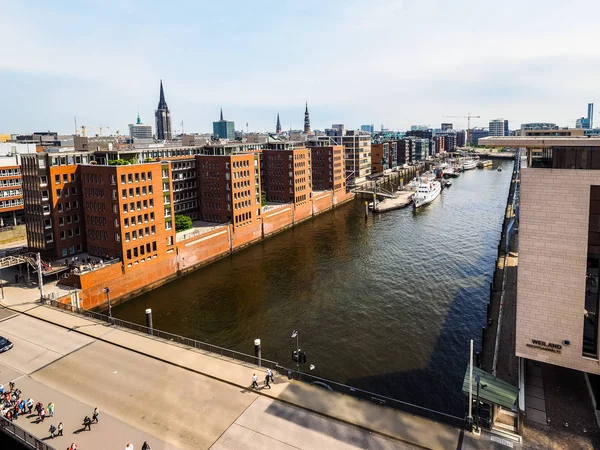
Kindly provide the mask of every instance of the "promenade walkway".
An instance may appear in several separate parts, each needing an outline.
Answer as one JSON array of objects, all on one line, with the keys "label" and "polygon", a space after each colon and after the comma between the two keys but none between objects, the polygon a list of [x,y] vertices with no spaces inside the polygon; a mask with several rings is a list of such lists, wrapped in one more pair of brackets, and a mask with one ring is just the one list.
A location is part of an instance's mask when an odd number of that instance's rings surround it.
[{"label": "promenade walkway", "polygon": [[[307,448],[366,448],[389,449],[425,448],[444,449],[471,448],[493,448],[487,437],[477,438],[452,427],[307,384],[277,377],[271,389],[252,390],[248,388],[254,372],[263,380],[265,372],[257,372],[257,368],[117,328],[53,308],[39,305],[27,298],[30,294],[15,295],[17,287],[7,293],[5,304],[9,309],[0,310],[0,334],[16,342],[13,350],[0,355],[0,381],[15,379],[25,395],[44,402],[54,401],[57,409],[57,418],[65,424],[65,437],[56,440],[56,448],[64,448],[73,441],[80,443],[80,448],[91,449],[122,448],[131,440],[138,449],[146,438],[154,449],[189,448],[248,448]],[[101,408],[101,423],[90,432],[72,433],[79,430],[82,417],[90,414],[94,406]],[[37,424],[19,420],[19,424],[40,437],[46,436],[49,423]]]}]

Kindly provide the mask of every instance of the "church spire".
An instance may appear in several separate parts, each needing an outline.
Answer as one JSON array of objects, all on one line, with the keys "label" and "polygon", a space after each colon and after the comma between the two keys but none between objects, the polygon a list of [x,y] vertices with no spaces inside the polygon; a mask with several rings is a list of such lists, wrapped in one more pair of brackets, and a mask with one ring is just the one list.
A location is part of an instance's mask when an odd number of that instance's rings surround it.
[{"label": "church spire", "polygon": [[156,136],[158,140],[166,140],[168,141],[172,139],[171,118],[169,110],[165,99],[163,85],[160,79],[160,92],[159,103],[157,109],[155,113],[156,125]]},{"label": "church spire", "polygon": [[276,133],[279,134],[281,133],[282,129],[281,130],[281,126],[279,114],[278,112],[277,116]]},{"label": "church spire", "polygon": [[310,134],[311,132],[310,125],[310,121],[307,103],[306,101],[305,117],[304,120],[304,133]]},{"label": "church spire", "polygon": [[139,112],[138,110],[137,117],[137,122],[135,123],[140,124],[141,124],[141,120],[140,117]]}]

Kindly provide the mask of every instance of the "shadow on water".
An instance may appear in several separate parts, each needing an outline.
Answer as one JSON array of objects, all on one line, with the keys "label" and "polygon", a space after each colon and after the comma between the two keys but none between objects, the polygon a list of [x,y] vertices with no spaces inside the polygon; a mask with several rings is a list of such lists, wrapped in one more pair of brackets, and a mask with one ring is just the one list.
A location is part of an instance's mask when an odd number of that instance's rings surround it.
[{"label": "shadow on water", "polygon": [[262,340],[264,357],[289,367],[296,340],[290,337],[292,330],[300,330],[299,346],[307,352],[308,363],[315,365],[314,375],[363,388],[398,399],[456,415],[463,413],[460,390],[468,355],[468,342],[472,337],[479,344],[485,316],[511,174],[509,162],[503,172],[480,170],[464,174],[432,204],[417,213],[407,209],[364,218],[364,201],[349,203],[127,302],[112,308],[116,317],[144,324],[144,309],[152,307],[155,328],[251,354],[255,337]]}]

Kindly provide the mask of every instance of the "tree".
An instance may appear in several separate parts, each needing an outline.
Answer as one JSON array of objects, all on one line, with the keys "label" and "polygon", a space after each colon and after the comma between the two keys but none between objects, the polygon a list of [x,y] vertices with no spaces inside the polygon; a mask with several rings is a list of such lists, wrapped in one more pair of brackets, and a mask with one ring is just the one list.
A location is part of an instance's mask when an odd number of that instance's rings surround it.
[{"label": "tree", "polygon": [[189,229],[193,227],[191,218],[189,216],[183,215],[175,215],[175,224],[176,232],[184,231]]}]

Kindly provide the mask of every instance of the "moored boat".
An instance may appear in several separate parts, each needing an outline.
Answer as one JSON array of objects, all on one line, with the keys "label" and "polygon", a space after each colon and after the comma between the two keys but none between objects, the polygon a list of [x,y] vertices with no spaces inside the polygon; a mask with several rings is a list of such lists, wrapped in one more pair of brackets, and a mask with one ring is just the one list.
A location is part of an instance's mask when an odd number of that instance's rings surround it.
[{"label": "moored boat", "polygon": [[481,168],[481,169],[492,166],[492,161],[490,160],[483,160],[476,163],[477,168]]},{"label": "moored boat", "polygon": [[503,166],[499,166],[497,170],[499,172],[501,172],[503,170],[502,167]]},{"label": "moored boat", "polygon": [[430,181],[426,182],[422,180],[420,180],[415,193],[413,196],[413,202],[414,208],[418,208],[432,202],[436,198],[440,195],[441,191],[441,183],[437,181]]},{"label": "moored boat", "polygon": [[475,160],[470,159],[462,162],[462,169],[463,171],[475,169],[477,164]]}]

